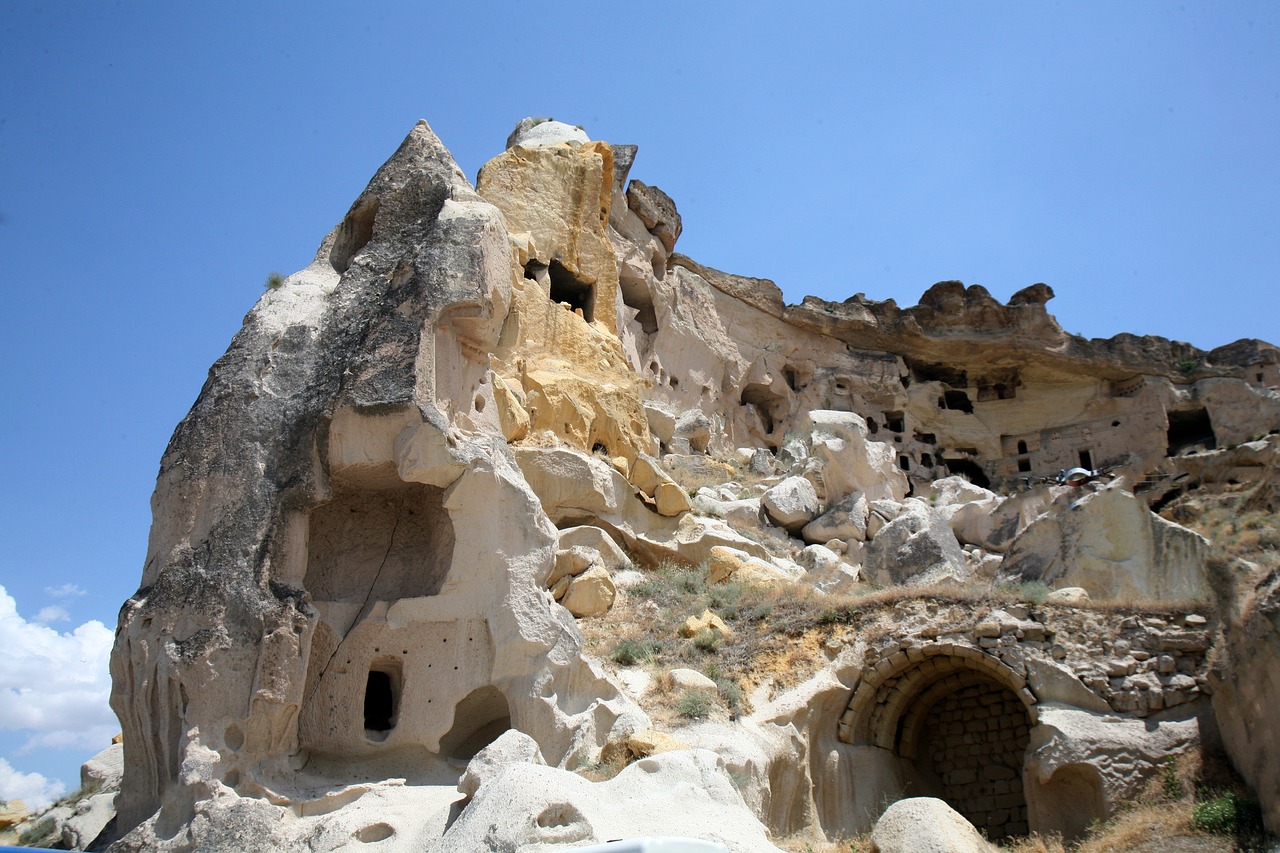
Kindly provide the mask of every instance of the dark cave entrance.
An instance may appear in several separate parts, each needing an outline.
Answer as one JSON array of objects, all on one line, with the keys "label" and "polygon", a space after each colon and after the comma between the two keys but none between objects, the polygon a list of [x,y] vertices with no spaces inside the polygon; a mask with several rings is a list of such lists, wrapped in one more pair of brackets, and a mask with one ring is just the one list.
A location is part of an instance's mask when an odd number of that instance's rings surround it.
[{"label": "dark cave entrance", "polygon": [[967,459],[954,459],[944,458],[942,461],[950,474],[964,476],[973,484],[982,488],[990,488],[990,480],[981,467],[974,461]]},{"label": "dark cave entrance", "polygon": [[383,665],[375,665],[368,674],[366,684],[363,707],[364,728],[367,737],[372,740],[382,741],[396,725],[401,687],[402,674],[397,663]]},{"label": "dark cave entrance", "polygon": [[993,840],[1028,834],[1027,804],[1022,782],[1022,767],[1030,735],[1030,719],[1021,701],[1011,690],[991,680],[977,679],[972,683],[940,696],[924,714],[915,746],[915,768],[924,790],[932,790]]},{"label": "dark cave entrance", "polygon": [[592,322],[594,315],[595,292],[592,284],[582,281],[558,261],[552,260],[549,265],[548,270],[550,281],[550,297],[553,302],[560,304],[567,304],[572,311],[581,310],[583,318],[588,322]]},{"label": "dark cave entrance", "polygon": [[1216,438],[1208,412],[1205,408],[1201,407],[1193,410],[1168,412],[1168,430],[1167,435],[1168,445],[1167,456],[1174,456],[1186,450],[1198,447],[1205,450],[1217,449]]}]

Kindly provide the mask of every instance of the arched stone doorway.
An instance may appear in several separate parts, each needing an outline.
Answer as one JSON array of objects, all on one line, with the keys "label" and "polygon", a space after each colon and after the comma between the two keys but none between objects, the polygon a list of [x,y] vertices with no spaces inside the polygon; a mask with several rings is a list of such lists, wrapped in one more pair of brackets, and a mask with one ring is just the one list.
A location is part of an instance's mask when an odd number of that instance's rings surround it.
[{"label": "arched stone doorway", "polygon": [[943,799],[994,840],[1028,833],[1027,801],[1023,787],[1023,766],[1031,728],[1036,722],[1035,700],[1022,677],[994,656],[968,646],[947,643],[899,650],[867,669],[842,718],[839,735],[846,743],[881,747],[896,756],[905,782],[903,791],[885,792],[890,796],[934,796]]}]

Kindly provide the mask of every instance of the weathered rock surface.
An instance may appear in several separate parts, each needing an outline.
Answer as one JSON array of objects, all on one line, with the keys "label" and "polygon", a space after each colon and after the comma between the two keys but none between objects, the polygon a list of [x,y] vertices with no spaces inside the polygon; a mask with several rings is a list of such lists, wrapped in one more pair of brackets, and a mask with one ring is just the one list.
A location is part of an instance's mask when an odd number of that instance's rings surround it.
[{"label": "weathered rock surface", "polygon": [[994,853],[995,848],[987,842],[967,820],[943,801],[935,798],[917,797],[897,801],[889,806],[877,822],[872,835],[872,853]]},{"label": "weathered rock surface", "polygon": [[1023,531],[1010,545],[1001,572],[1025,580],[1038,580],[1050,585],[1082,587],[1094,598],[1114,600],[1207,600],[1211,594],[1205,567],[1208,544],[1203,537],[1151,513],[1139,499],[1117,488],[1083,495],[1068,493],[1058,498],[1052,507]]},{"label": "weathered rock surface", "polygon": [[908,498],[904,503],[902,512],[875,534],[867,549],[863,570],[871,580],[884,585],[914,584],[926,585],[967,580],[970,574],[961,548],[950,528],[940,514],[921,500]]},{"label": "weathered rock surface", "polygon": [[1264,821],[1271,832],[1280,834],[1280,773],[1275,772],[1280,763],[1280,726],[1275,711],[1280,698],[1280,580],[1280,572],[1273,571],[1261,580],[1249,596],[1247,610],[1229,626],[1227,636],[1227,668],[1213,700],[1223,738],[1234,764],[1257,793],[1263,808]]},{"label": "weathered rock surface", "polygon": [[[1230,643],[1215,702],[1229,749],[1275,823],[1274,736],[1275,584],[1258,587],[1255,607],[1211,609],[1204,540],[1148,512],[1143,501],[1203,484],[1265,482],[1280,456],[1280,384],[1280,349],[1249,340],[1208,352],[1150,336],[1088,341],[1064,333],[1045,308],[1053,290],[1033,284],[1002,304],[981,287],[939,282],[911,309],[858,296],[787,307],[773,281],[719,272],[673,252],[684,224],[671,197],[630,176],[637,148],[591,141],[577,126],[526,119],[471,187],[425,123],[420,123],[322,244],[312,264],[260,299],[165,452],[154,500],[154,523],[141,585],[120,614],[112,700],[126,733],[117,850],[243,849],[536,850],[654,832],[720,838],[734,850],[774,850],[765,833],[842,837],[867,830],[882,804],[910,792],[939,793],[992,836],[1055,829],[1071,835],[1133,794],[1165,756],[1188,748],[1216,683],[1206,672],[1221,618]],[[658,732],[620,682],[650,703],[673,680],[713,693],[724,678],[624,669],[615,681],[584,649],[609,637],[618,608],[666,560],[706,575],[708,601],[678,612],[664,630],[733,640],[769,612],[796,618],[765,637],[770,666],[731,714]],[[863,593],[872,584],[991,586],[1034,579],[1058,588],[1042,605],[965,603],[936,590],[867,608],[838,601],[815,617],[812,593]],[[973,842],[973,826],[935,800],[896,803],[875,829],[880,850]],[[103,790],[50,819],[85,840],[114,775],[106,761],[85,778]],[[1041,485],[1061,468],[1118,466],[1115,487]],[[1089,609],[1089,598],[1167,602],[1131,615]],[[593,783],[564,769],[634,760],[611,781]],[[766,601],[734,610],[743,586]]]},{"label": "weathered rock surface", "polygon": [[689,836],[720,842],[736,853],[763,853],[776,851],[760,822],[753,816],[714,753],[704,750],[664,752],[637,761],[607,782],[593,783],[566,771],[526,764],[509,764],[496,779],[483,786],[443,838],[440,850],[548,850],[616,839],[658,835]]}]

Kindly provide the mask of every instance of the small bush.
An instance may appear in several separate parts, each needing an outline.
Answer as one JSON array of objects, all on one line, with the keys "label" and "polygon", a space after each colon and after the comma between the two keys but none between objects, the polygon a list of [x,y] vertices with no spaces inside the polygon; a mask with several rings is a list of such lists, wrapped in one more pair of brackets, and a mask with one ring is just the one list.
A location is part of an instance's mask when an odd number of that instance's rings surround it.
[{"label": "small bush", "polygon": [[1161,775],[1161,793],[1166,800],[1176,800],[1182,797],[1184,792],[1182,783],[1178,775],[1178,765],[1176,757],[1172,757],[1165,762]]},{"label": "small bush", "polygon": [[282,274],[273,271],[266,277],[265,288],[269,290],[278,290],[283,286],[285,280]]},{"label": "small bush", "polygon": [[651,599],[658,597],[662,593],[666,586],[661,580],[652,578],[641,582],[630,588],[630,592],[638,598]]},{"label": "small bush", "polygon": [[719,650],[723,642],[723,637],[719,632],[708,629],[704,629],[693,637],[693,645],[699,651],[705,654],[712,654]]},{"label": "small bush", "polygon": [[1194,370],[1199,364],[1199,359],[1188,359],[1175,360],[1174,366],[1180,371],[1184,373],[1189,373]]},{"label": "small bush", "polygon": [[1215,834],[1242,835],[1257,832],[1261,824],[1261,812],[1258,803],[1254,800],[1242,797],[1231,791],[1214,798],[1196,803],[1192,815],[1192,825],[1197,829]]},{"label": "small bush", "polygon": [[1020,584],[1019,593],[1023,600],[1031,604],[1036,605],[1042,604],[1047,595],[1052,591],[1050,587],[1043,583],[1038,581],[1031,581]]},{"label": "small bush", "polygon": [[707,717],[710,713],[712,705],[711,699],[704,693],[694,690],[687,690],[676,703],[676,709],[681,716],[693,719],[702,719]]},{"label": "small bush", "polygon": [[645,642],[629,639],[624,639],[615,646],[610,656],[613,661],[622,666],[630,666],[651,660],[657,655],[660,649],[656,643],[651,641]]},{"label": "small bush", "polygon": [[715,679],[719,693],[729,710],[737,712],[741,709],[742,692],[741,688],[735,683],[726,679],[720,678]]}]

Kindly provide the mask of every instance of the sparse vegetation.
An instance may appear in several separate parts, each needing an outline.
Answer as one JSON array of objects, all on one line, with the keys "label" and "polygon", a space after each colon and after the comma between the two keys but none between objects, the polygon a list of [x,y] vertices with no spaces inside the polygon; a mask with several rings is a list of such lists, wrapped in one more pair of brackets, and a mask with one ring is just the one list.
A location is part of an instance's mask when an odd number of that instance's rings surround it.
[{"label": "sparse vegetation", "polygon": [[681,716],[693,719],[702,719],[709,716],[713,703],[712,699],[702,692],[697,690],[686,690],[676,702],[676,709]]},{"label": "sparse vegetation", "polygon": [[266,290],[279,290],[285,284],[285,278],[281,273],[273,271],[268,274],[265,283]]},{"label": "sparse vegetation", "polygon": [[1184,373],[1189,373],[1195,370],[1199,364],[1199,359],[1191,358],[1181,359],[1174,362],[1174,366],[1180,371]]},{"label": "sparse vegetation", "polygon": [[1196,803],[1192,812],[1191,825],[1197,829],[1215,834],[1250,837],[1260,835],[1262,830],[1260,807],[1255,800],[1241,796],[1233,791],[1227,791]]}]

